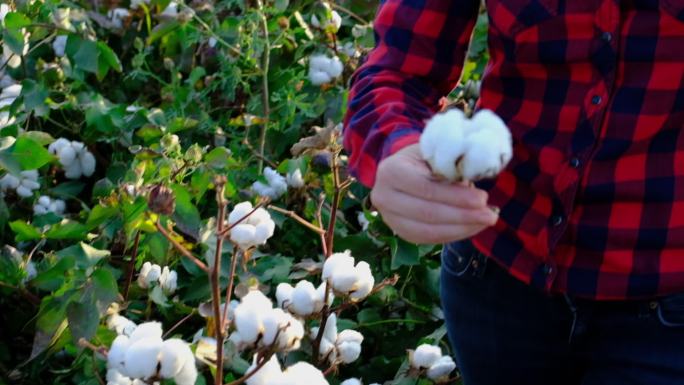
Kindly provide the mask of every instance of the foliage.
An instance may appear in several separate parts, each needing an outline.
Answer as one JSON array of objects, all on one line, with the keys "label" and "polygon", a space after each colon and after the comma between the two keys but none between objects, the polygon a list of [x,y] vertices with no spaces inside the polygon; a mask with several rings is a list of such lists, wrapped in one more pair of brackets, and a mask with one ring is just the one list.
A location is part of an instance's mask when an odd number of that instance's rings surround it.
[{"label": "foliage", "polygon": [[[332,383],[353,376],[368,382],[431,383],[408,375],[406,350],[422,342],[445,343],[439,307],[438,282],[439,270],[438,247],[413,245],[399,239],[362,205],[368,190],[357,184],[349,184],[335,129],[345,111],[348,80],[364,54],[373,46],[372,21],[374,10],[365,0],[346,0],[330,6],[311,0],[197,0],[187,3],[164,0],[139,1],[11,0],[2,24],[3,55],[0,59],[0,176],[20,176],[22,171],[38,170],[39,187],[24,194],[10,178],[0,182],[0,236],[3,247],[0,258],[0,383],[99,384],[106,371],[101,348],[110,346],[117,334],[107,326],[111,303],[120,304],[120,313],[137,323],[156,319],[175,336],[190,342],[199,329],[206,336],[216,335],[215,319],[200,317],[201,307],[233,284],[236,297],[255,287],[273,298],[277,284],[307,279],[318,283],[322,261],[331,253],[350,249],[355,258],[371,265],[377,283],[398,274],[396,285],[381,285],[367,300],[339,309],[338,328],[360,330],[365,336],[361,358],[328,377]],[[245,200],[266,206],[277,226],[275,234],[265,245],[238,253],[230,242],[216,242],[226,211]],[[259,198],[251,186],[256,180],[265,183],[264,165],[292,178],[299,171],[304,183],[269,201]],[[135,278],[145,262],[169,267],[177,273],[177,289],[171,292],[153,284],[144,288]],[[486,15],[482,13],[463,79],[477,81],[486,61]],[[340,58],[343,72],[318,86],[309,77],[308,60],[314,53]],[[246,372],[251,357],[226,344],[225,373],[216,383],[232,382]],[[201,366],[198,384],[211,383],[218,369],[212,364]],[[470,103],[478,95],[464,85],[451,94]],[[215,283],[201,268],[220,260]],[[311,350],[287,354],[286,364],[311,356]],[[65,173],[75,160],[81,164],[78,175]],[[333,10],[341,16],[341,28],[329,22]],[[89,156],[97,163],[92,174],[86,171]],[[322,238],[311,231],[311,225],[327,230]],[[74,151],[53,144],[62,137]],[[289,149],[303,137],[309,138],[300,142],[293,157]],[[230,263],[239,259],[235,275]],[[323,318],[308,321],[312,327]]]}]

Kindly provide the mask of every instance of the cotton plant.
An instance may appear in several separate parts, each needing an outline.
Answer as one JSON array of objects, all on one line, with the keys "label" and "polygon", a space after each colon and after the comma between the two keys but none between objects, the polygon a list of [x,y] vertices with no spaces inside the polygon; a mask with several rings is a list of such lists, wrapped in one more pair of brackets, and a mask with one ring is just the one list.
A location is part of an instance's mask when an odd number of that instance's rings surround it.
[{"label": "cotton plant", "polygon": [[193,385],[197,379],[198,373],[195,361],[195,357],[188,343],[180,339],[174,338],[163,340],[163,332],[161,324],[157,322],[147,322],[139,325],[128,335],[120,334],[113,340],[107,356],[108,376],[116,377],[120,376],[120,381],[126,381],[126,379],[144,381],[155,378],[168,379],[173,379],[177,385]]},{"label": "cotton plant", "polygon": [[64,214],[66,207],[65,201],[61,199],[56,199],[45,195],[41,195],[33,207],[34,215],[43,215],[48,213],[52,213],[58,215]]},{"label": "cotton plant", "polygon": [[19,197],[25,198],[32,197],[34,191],[40,188],[40,184],[37,179],[39,175],[37,170],[25,170],[16,175],[9,173],[5,174],[0,180],[0,189],[4,194],[10,190],[14,190]]},{"label": "cotton plant", "polygon": [[264,167],[263,174],[267,182],[257,181],[252,184],[252,189],[257,195],[270,198],[272,200],[276,200],[286,192],[287,192],[288,184],[287,179],[281,175],[275,170],[269,167]]},{"label": "cotton plant", "polygon": [[363,300],[372,292],[375,282],[369,263],[362,261],[355,264],[355,260],[348,249],[343,252],[333,254],[327,258],[323,266],[322,278],[327,281],[335,292],[342,296],[348,296],[352,302],[357,302]]},{"label": "cotton plant", "polygon": [[255,209],[249,201],[238,203],[228,215],[228,226],[230,226],[230,240],[244,251],[256,246],[265,244],[268,239],[274,234],[275,224],[267,210],[260,207]]},{"label": "cotton plant", "polygon": [[140,287],[144,289],[147,289],[157,285],[166,293],[170,294],[174,293],[177,288],[177,272],[173,270],[170,270],[168,266],[160,267],[162,266],[149,262],[145,262],[141,268],[138,277],[137,282]]},{"label": "cotton plant", "polygon": [[314,54],[309,59],[309,67],[308,78],[313,85],[321,85],[329,83],[340,77],[343,71],[344,67],[340,59],[336,56],[329,57],[324,54]]},{"label": "cotton plant", "polygon": [[430,379],[438,383],[448,383],[450,374],[456,369],[456,365],[451,356],[443,355],[440,347],[428,344],[422,344],[413,351],[409,350],[409,362],[412,371],[419,375],[425,375]]},{"label": "cotton plant", "polygon": [[274,308],[271,300],[258,290],[252,290],[241,299],[240,304],[234,309],[234,331],[228,339],[240,350],[257,345],[263,347],[270,347],[285,352],[298,349],[304,334],[304,326],[302,322],[280,308]]},{"label": "cotton plant", "polygon": [[48,145],[48,151],[52,154],[57,156],[61,165],[63,166],[65,173],[65,177],[69,179],[78,179],[84,176],[89,177],[94,173],[96,165],[96,161],[94,156],[85,146],[82,142],[74,141],[70,141],[64,138],[60,138]]},{"label": "cotton plant", "polygon": [[495,177],[508,163],[512,156],[512,139],[510,131],[504,122],[493,112],[489,110],[480,110],[470,120],[459,109],[452,109],[444,113],[437,114],[428,121],[419,141],[419,145],[422,156],[429,165],[435,175],[448,181],[476,181],[482,179]]}]

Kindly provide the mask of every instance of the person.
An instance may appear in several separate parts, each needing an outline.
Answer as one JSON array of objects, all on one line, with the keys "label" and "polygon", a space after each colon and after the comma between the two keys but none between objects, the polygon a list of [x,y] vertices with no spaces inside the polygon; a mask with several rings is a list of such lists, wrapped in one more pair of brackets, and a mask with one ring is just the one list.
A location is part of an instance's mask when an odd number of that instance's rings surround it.
[{"label": "person", "polygon": [[[449,93],[458,82],[480,6],[479,0],[386,0],[381,2],[374,24],[377,44],[353,76],[343,134],[351,171],[360,182],[372,188],[370,198],[386,223],[402,238],[417,243],[445,243],[442,255],[441,297],[449,335],[465,385],[512,384],[684,384],[684,82],[684,0],[487,0],[490,60],[484,72],[478,108],[492,109],[506,122],[513,135],[513,161],[493,180],[476,183],[476,187],[435,181],[417,146],[424,121],[437,112],[440,98]],[[501,208],[498,215],[490,206]]]}]

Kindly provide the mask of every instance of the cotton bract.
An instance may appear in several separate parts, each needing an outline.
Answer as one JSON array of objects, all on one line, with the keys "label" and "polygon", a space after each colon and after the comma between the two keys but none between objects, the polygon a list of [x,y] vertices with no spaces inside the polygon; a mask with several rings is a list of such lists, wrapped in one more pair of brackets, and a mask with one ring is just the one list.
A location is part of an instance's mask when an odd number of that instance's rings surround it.
[{"label": "cotton bract", "polygon": [[242,249],[246,250],[252,247],[265,244],[268,239],[273,235],[275,228],[275,223],[271,218],[269,212],[262,208],[257,208],[252,214],[253,208],[250,202],[243,202],[235,206],[228,217],[228,225],[232,227],[230,231],[230,237],[231,241]]},{"label": "cotton bract", "polygon": [[336,253],[330,256],[325,262],[323,267],[322,278],[330,283],[335,292],[345,295],[349,295],[352,301],[357,302],[367,297],[371,292],[374,286],[375,281],[368,263],[362,261],[355,265],[354,260],[349,250],[342,253]]},{"label": "cotton bract", "polygon": [[40,185],[37,180],[38,178],[38,170],[26,170],[20,172],[19,175],[15,175],[8,173],[3,176],[0,180],[0,189],[2,192],[6,192],[10,190],[15,190],[16,194],[22,198],[31,197],[34,190],[38,189]]},{"label": "cotton bract", "polygon": [[267,183],[257,181],[252,184],[252,190],[260,196],[268,197],[273,200],[277,199],[287,191],[288,184],[286,178],[270,167],[266,167],[263,172]]},{"label": "cotton bract", "polygon": [[496,176],[508,163],[512,156],[512,138],[510,132],[504,122],[490,110],[482,110],[476,113],[472,119],[467,119],[461,110],[453,109],[443,113],[438,114],[428,121],[420,138],[419,145],[422,156],[430,166],[434,174],[449,181],[458,181],[462,180],[475,181]]},{"label": "cotton bract", "polygon": [[66,177],[70,179],[77,179],[83,176],[89,177],[94,173],[96,164],[95,158],[91,152],[85,147],[83,143],[76,141],[70,141],[64,138],[59,138],[48,146],[48,151],[52,154],[57,156],[64,169]]},{"label": "cotton bract", "polygon": [[343,64],[336,55],[330,58],[325,55],[312,55],[309,60],[309,74],[308,72],[309,79],[313,85],[320,85],[332,82],[333,80],[341,75],[343,71]]}]

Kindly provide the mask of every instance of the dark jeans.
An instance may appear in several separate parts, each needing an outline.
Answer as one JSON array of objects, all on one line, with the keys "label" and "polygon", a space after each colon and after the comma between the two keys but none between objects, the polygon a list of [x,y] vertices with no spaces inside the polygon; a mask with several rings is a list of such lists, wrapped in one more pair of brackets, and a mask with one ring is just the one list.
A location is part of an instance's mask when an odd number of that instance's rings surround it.
[{"label": "dark jeans", "polygon": [[441,291],[443,307],[449,335],[465,385],[612,385],[641,384],[645,385],[684,384],[684,293],[647,301],[627,301],[605,302],[579,299],[561,295],[548,295],[513,278],[495,263],[476,251],[468,241],[445,245],[442,255]]}]

